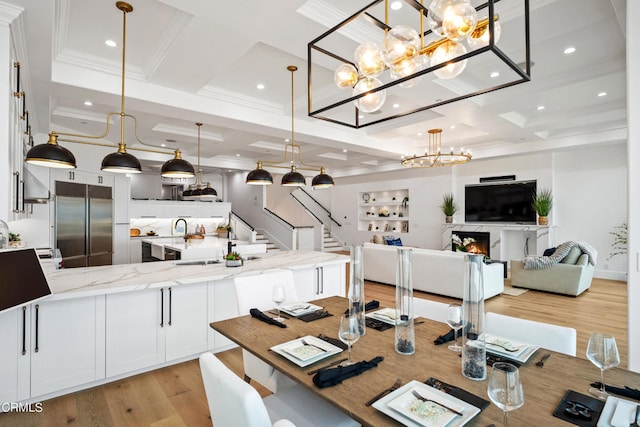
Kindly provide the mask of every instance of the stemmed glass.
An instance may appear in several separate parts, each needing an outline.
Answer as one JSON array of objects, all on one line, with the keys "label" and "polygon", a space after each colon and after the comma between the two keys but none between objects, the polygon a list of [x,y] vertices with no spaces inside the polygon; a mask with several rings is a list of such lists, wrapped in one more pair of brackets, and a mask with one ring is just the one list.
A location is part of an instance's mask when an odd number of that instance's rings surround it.
[{"label": "stemmed glass", "polygon": [[503,410],[503,423],[505,427],[507,426],[508,412],[520,408],[524,403],[524,394],[518,368],[513,364],[502,362],[497,362],[493,364],[487,390],[490,400],[499,408]]},{"label": "stemmed glass", "polygon": [[606,400],[609,395],[605,390],[604,376],[604,370],[617,366],[620,362],[619,354],[614,336],[610,334],[600,333],[592,333],[590,336],[586,353],[587,358],[600,369],[601,377],[600,388],[590,388],[589,392],[593,395],[602,400]]},{"label": "stemmed glass", "polygon": [[462,327],[463,323],[463,306],[457,303],[453,303],[448,305],[447,319],[447,323],[454,331],[454,344],[449,345],[447,349],[457,352],[461,352],[462,348],[458,343],[458,330]]},{"label": "stemmed glass", "polygon": [[277,307],[277,311],[278,315],[274,320],[281,322],[284,322],[285,320],[280,314],[280,305],[284,302],[286,297],[285,290],[284,286],[280,284],[281,285],[275,285],[272,290],[272,300],[276,303]]},{"label": "stemmed glass", "polygon": [[341,317],[339,329],[339,337],[342,342],[348,345],[348,360],[341,365],[345,366],[353,364],[351,357],[351,347],[360,337],[360,332],[358,315],[352,314],[354,315],[346,314]]}]

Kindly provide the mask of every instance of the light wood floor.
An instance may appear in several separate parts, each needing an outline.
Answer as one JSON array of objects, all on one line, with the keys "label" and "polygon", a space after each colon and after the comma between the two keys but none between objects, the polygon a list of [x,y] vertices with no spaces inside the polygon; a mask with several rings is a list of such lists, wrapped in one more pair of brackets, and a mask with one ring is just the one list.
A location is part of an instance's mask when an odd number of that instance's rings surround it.
[{"label": "light wood floor", "polygon": [[[41,413],[22,413],[0,414],[0,426],[158,426],[211,426],[211,421],[197,360],[160,369],[98,387],[45,401]],[[577,357],[584,357],[589,334],[596,330],[613,333],[616,337],[621,356],[621,366],[627,366],[627,296],[626,283],[594,279],[589,290],[576,298],[533,291],[529,291],[518,297],[502,295],[489,299],[484,306],[486,310],[507,315],[573,327],[578,331]],[[376,299],[380,301],[382,306],[394,306],[394,287],[367,282],[365,288],[366,300]],[[241,377],[242,373],[241,350],[235,349],[217,355]],[[460,301],[416,291],[416,296],[444,302]],[[267,389],[257,386],[258,391],[264,396],[268,394]]]}]

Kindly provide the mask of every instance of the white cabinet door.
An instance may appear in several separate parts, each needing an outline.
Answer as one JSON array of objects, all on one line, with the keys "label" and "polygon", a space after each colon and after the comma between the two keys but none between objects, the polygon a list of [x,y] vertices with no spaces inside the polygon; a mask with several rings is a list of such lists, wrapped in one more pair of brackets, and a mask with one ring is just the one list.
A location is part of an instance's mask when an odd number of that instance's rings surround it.
[{"label": "white cabinet door", "polygon": [[21,307],[0,314],[0,329],[2,333],[2,345],[0,345],[0,396],[0,402],[17,402],[30,397],[29,376],[30,367],[29,324],[29,307]]},{"label": "white cabinet door", "polygon": [[319,298],[318,294],[317,277],[317,272],[316,268],[304,268],[300,269],[292,269],[297,296],[298,301],[310,301]]},{"label": "white cabinet door", "polygon": [[108,377],[133,371],[163,362],[165,350],[164,329],[166,325],[163,309],[164,289],[153,289],[139,291],[111,294],[106,296],[106,373]]},{"label": "white cabinet door", "polygon": [[131,241],[129,224],[114,224],[113,245],[113,257],[112,262],[114,265],[119,264],[128,264],[130,261],[129,249],[130,239]]},{"label": "white cabinet door", "polygon": [[130,238],[129,243],[129,263],[142,263],[142,238]]},{"label": "white cabinet door", "polygon": [[[232,279],[225,279],[209,284],[209,316],[207,324],[216,321],[237,317],[239,316],[235,288]],[[236,346],[233,342],[211,328],[209,334],[209,348],[213,348],[216,351],[225,350]]]},{"label": "white cabinet door", "polygon": [[345,264],[331,264],[318,267],[319,277],[319,287],[318,298],[322,298],[332,296],[346,296],[346,271]]},{"label": "white cabinet door", "polygon": [[114,223],[119,224],[126,224],[130,223],[129,204],[131,199],[130,184],[130,178],[118,175],[114,177],[113,195],[114,205]]},{"label": "white cabinet door", "polygon": [[104,351],[104,296],[91,297],[38,303],[31,306],[31,396],[35,397],[105,378]]},{"label": "white cabinet door", "polygon": [[200,283],[167,288],[169,294],[165,304],[168,315],[167,324],[165,328],[166,338],[166,360],[168,361],[203,352],[207,350],[209,324],[207,320],[207,297],[208,283]]}]

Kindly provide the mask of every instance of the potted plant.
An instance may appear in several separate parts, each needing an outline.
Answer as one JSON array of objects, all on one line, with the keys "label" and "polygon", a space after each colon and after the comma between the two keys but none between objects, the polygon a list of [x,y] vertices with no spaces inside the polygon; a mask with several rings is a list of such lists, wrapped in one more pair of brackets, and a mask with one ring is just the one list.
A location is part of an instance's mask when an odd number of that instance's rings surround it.
[{"label": "potted plant", "polygon": [[532,207],[536,212],[538,216],[538,225],[548,225],[548,216],[552,207],[553,203],[553,197],[551,189],[541,189],[537,193],[532,194]]},{"label": "potted plant", "polygon": [[15,234],[10,232],[8,233],[9,239],[9,247],[16,248],[18,248],[26,246],[26,242],[23,242],[21,238],[20,234]]},{"label": "potted plant", "polygon": [[216,232],[218,236],[218,238],[228,238],[229,234],[231,230],[231,226],[227,224],[219,224],[216,229]]},{"label": "potted plant", "polygon": [[447,193],[443,195],[443,199],[442,203],[440,207],[445,216],[446,223],[453,223],[453,215],[458,211],[458,207],[455,200],[453,193]]},{"label": "potted plant", "polygon": [[241,256],[238,252],[232,252],[230,253],[229,253],[224,256],[225,264],[228,267],[235,267],[242,266],[243,264],[243,260]]}]

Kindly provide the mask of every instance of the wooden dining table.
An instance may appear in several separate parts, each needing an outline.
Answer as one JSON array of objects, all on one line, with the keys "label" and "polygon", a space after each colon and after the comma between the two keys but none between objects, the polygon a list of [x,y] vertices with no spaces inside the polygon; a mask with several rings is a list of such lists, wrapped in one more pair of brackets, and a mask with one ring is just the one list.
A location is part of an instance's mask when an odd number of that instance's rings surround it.
[{"label": "wooden dining table", "polygon": [[[458,353],[448,350],[447,345],[435,345],[433,341],[450,329],[446,324],[427,319],[417,318],[415,328],[415,353],[411,355],[398,354],[394,348],[394,327],[384,331],[367,328],[366,333],[352,347],[353,360],[370,360],[379,355],[385,359],[377,366],[334,386],[323,388],[316,387],[307,372],[346,356],[346,351],[332,356],[306,367],[300,367],[270,349],[274,346],[308,335],[317,336],[321,334],[337,339],[340,317],[348,306],[348,299],[341,297],[330,297],[312,301],[334,315],[310,322],[292,318],[285,320],[287,328],[281,328],[261,321],[248,315],[211,323],[212,328],[336,406],[365,426],[403,425],[371,406],[366,406],[366,402],[401,378],[404,384],[413,380],[422,382],[431,377],[465,390],[487,400],[487,380],[479,381],[470,380],[462,375],[461,358]],[[589,384],[600,380],[600,370],[586,359],[571,356],[541,348],[519,368],[525,397],[524,406],[509,413],[509,424],[515,426],[567,426],[571,424],[552,415],[568,389],[588,396]],[[627,386],[640,389],[640,374],[620,368],[605,370],[605,383],[621,387]],[[491,403],[466,425],[474,426],[502,425],[503,412]],[[534,363],[547,353],[552,354],[541,368]],[[520,339],[526,343],[526,334]],[[491,370],[487,366],[487,379]]]}]

